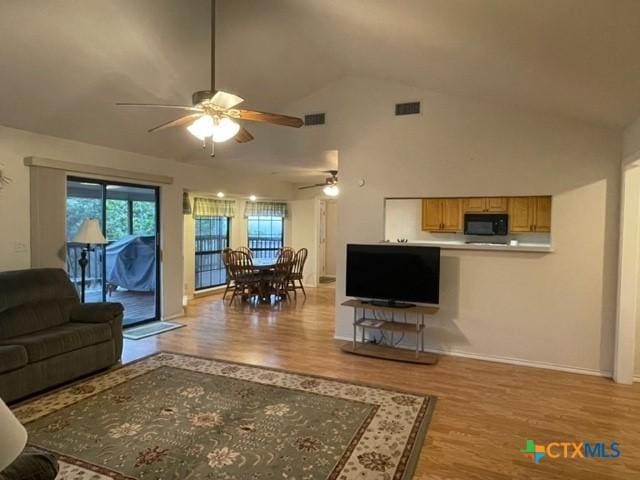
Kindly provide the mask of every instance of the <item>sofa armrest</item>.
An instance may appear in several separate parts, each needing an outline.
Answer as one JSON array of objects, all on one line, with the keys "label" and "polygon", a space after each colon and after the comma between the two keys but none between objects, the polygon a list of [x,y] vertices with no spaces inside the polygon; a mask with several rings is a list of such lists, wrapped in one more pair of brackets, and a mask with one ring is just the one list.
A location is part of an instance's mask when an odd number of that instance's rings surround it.
[{"label": "sofa armrest", "polygon": [[114,346],[114,359],[116,362],[120,360],[122,354],[123,344],[123,316],[124,306],[120,303],[103,302],[105,303],[96,303],[80,304],[73,308],[70,314],[70,319],[72,322],[85,323],[108,323],[111,329]]},{"label": "sofa armrest", "polygon": [[15,461],[0,473],[0,480],[54,480],[58,473],[59,467],[56,455],[36,448],[27,447]]},{"label": "sofa armrest", "polygon": [[105,303],[88,303],[78,305],[72,309],[70,316],[71,322],[92,323],[106,323],[122,317],[124,309],[123,305],[119,303],[103,302]]}]

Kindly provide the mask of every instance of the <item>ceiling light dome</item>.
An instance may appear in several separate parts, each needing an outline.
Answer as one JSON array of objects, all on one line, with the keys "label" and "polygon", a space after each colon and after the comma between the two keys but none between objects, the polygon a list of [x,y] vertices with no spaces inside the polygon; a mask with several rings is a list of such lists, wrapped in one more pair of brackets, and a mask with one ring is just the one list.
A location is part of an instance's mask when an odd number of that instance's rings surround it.
[{"label": "ceiling light dome", "polygon": [[212,135],[214,126],[214,122],[212,117],[208,115],[203,115],[186,128],[190,133],[199,139],[203,141],[208,137]]},{"label": "ceiling light dome", "polygon": [[227,141],[236,135],[240,129],[240,125],[227,117],[213,117],[209,115],[203,115],[195,121],[187,128],[190,133],[199,139],[204,141],[206,137],[211,137],[214,142],[218,143]]},{"label": "ceiling light dome", "polygon": [[234,137],[238,132],[241,126],[236,122],[227,117],[223,117],[221,118],[217,117],[213,119],[213,130],[211,135],[214,142],[224,142]]},{"label": "ceiling light dome", "polygon": [[333,197],[335,197],[339,195],[339,187],[335,184],[330,184],[332,185],[328,185],[323,188],[323,193],[328,196]]}]

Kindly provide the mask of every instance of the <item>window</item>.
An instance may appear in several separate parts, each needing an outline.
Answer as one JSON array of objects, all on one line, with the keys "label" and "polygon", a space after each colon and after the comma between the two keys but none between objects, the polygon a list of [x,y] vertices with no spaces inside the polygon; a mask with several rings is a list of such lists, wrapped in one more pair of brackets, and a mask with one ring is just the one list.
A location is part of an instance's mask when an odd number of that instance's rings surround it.
[{"label": "window", "polygon": [[222,216],[203,216],[195,218],[195,289],[199,290],[213,287],[225,284],[227,280],[225,267],[222,261],[221,252],[229,246],[229,218]]},{"label": "window", "polygon": [[280,249],[283,247],[283,218],[279,217],[265,216],[248,216],[248,246],[254,253],[254,258],[276,258]]}]

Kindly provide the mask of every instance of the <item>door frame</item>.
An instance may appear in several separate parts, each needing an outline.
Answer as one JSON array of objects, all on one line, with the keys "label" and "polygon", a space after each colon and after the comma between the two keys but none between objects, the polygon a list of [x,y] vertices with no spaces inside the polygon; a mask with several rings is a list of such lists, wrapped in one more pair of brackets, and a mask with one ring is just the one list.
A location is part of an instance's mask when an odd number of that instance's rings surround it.
[{"label": "door frame", "polygon": [[613,369],[613,377],[616,382],[630,385],[634,380],[640,380],[635,375],[636,367],[636,344],[639,312],[638,297],[640,286],[640,160],[622,166],[619,248],[618,278],[615,341]]},{"label": "door frame", "polygon": [[[66,184],[70,181],[77,182],[90,182],[102,186],[102,222],[101,227],[106,237],[106,225],[107,217],[106,202],[107,200],[106,189],[108,185],[120,186],[149,189],[154,191],[156,220],[155,225],[155,251],[156,257],[155,280],[156,284],[155,295],[155,316],[126,326],[128,327],[140,325],[146,323],[162,320],[162,295],[161,270],[162,266],[161,245],[161,217],[160,194],[160,187],[155,185],[141,184],[86,176],[67,175],[66,180]],[[106,301],[106,244],[103,248],[102,276],[103,278],[103,288],[102,295],[103,301]]]}]

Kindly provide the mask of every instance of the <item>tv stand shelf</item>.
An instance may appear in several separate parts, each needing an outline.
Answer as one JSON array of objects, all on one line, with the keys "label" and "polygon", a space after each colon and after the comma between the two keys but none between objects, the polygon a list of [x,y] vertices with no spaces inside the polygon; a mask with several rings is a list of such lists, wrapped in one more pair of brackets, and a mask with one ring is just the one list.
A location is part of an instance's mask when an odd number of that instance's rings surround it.
[{"label": "tv stand shelf", "polygon": [[[364,329],[390,331],[414,333],[417,331],[421,331],[424,329],[424,325],[420,324],[397,322],[393,321],[385,321],[372,318],[361,318],[356,321],[357,326]],[[368,322],[373,322],[373,324],[369,324]]]},{"label": "tv stand shelf", "polygon": [[[341,350],[348,353],[391,360],[422,364],[435,364],[439,360],[436,355],[424,352],[425,315],[433,315],[439,311],[439,307],[419,306],[413,306],[406,308],[395,308],[391,306],[377,305],[362,300],[349,300],[342,303],[342,306],[352,307],[354,311],[353,330],[353,341],[342,345]],[[415,333],[415,351],[396,347],[394,343],[394,336],[398,332],[403,339],[405,334]],[[390,333],[382,336],[389,343],[385,345],[366,342],[366,333],[370,330]],[[391,319],[386,318],[382,319],[378,318],[378,314],[387,315],[391,313]],[[360,329],[361,337],[358,342],[358,329]]]}]

